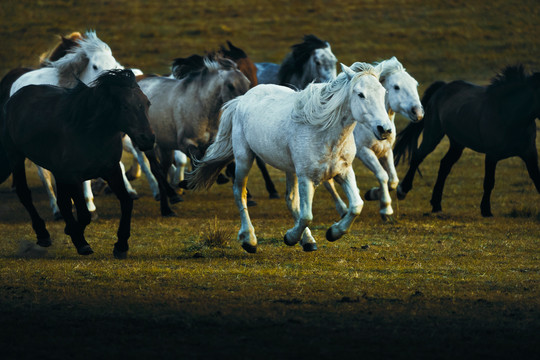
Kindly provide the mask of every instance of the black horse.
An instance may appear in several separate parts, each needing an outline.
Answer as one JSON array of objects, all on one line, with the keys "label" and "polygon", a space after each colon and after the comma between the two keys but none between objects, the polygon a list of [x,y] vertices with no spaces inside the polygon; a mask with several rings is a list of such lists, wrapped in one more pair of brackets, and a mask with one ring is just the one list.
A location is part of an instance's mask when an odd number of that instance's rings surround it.
[{"label": "black horse", "polygon": [[[84,200],[82,182],[89,179],[100,177],[104,178],[118,198],[121,206],[121,217],[113,253],[116,258],[127,257],[133,201],[124,187],[119,161],[122,153],[122,134],[126,132],[141,149],[152,149],[155,138],[147,119],[149,101],[138,86],[131,70],[112,70],[103,74],[89,87],[81,82],[73,89],[44,85],[32,85],[24,87],[11,97],[6,104],[2,115],[0,134],[4,153],[0,154],[0,159],[8,159],[11,171],[1,171],[0,183],[12,172],[17,194],[21,202],[30,214],[38,245],[46,247],[51,245],[51,239],[44,222],[33,205],[30,191],[27,185],[24,162],[26,158],[51,171],[56,179],[59,207],[66,224],[64,232],[69,235],[79,254],[86,255],[94,253],[84,236],[85,227],[90,223],[91,217]],[[72,213],[72,199],[77,212],[77,220]]]},{"label": "black horse", "polygon": [[[411,190],[414,176],[420,164],[428,154],[432,152],[446,134],[450,141],[450,149],[441,161],[437,179],[431,198],[432,212],[442,211],[441,204],[444,183],[453,166],[459,159],[465,147],[486,154],[485,159],[484,192],[481,203],[481,214],[485,217],[492,217],[490,196],[494,186],[497,161],[518,155],[525,163],[529,174],[538,192],[540,192],[540,176],[537,151],[535,143],[537,130],[535,121],[540,115],[540,72],[528,75],[521,65],[507,67],[493,79],[489,86],[480,86],[462,81],[446,83],[439,81],[432,84],[426,91],[422,100],[425,111],[424,121],[409,124],[403,131],[398,134],[394,152],[396,164],[408,153],[410,165],[409,170],[397,188],[398,199],[404,199],[407,193]],[[419,148],[417,148],[418,139],[423,130],[423,139]]]}]

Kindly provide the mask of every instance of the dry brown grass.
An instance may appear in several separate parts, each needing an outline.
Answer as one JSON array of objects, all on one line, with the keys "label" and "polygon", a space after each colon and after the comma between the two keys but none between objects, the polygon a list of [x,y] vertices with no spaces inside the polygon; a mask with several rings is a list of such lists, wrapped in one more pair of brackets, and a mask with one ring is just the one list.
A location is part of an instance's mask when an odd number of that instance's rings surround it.
[{"label": "dry brown grass", "polygon": [[[96,254],[81,258],[63,233],[63,223],[52,221],[47,199],[32,166],[27,167],[36,206],[47,222],[55,242],[44,259],[27,259],[16,256],[21,241],[35,241],[27,216],[7,181],[0,188],[0,343],[5,358],[109,358],[122,356],[138,358],[307,358],[531,358],[539,354],[540,306],[540,212],[539,197],[520,159],[509,159],[499,163],[492,201],[495,218],[483,219],[478,208],[482,193],[483,157],[467,149],[448,179],[442,204],[444,213],[431,215],[429,202],[440,159],[449,145],[445,140],[421,167],[424,178],[418,177],[406,201],[394,201],[398,222],[382,224],[376,203],[367,203],[349,235],[332,244],[323,239],[325,231],[338,217],[324,189],[317,189],[312,230],[320,250],[311,254],[283,244],[282,235],[293,224],[283,200],[268,200],[257,168],[252,169],[249,185],[259,205],[249,209],[260,244],[257,254],[246,254],[234,239],[240,223],[229,184],[212,188],[209,192],[190,193],[175,208],[179,218],[163,219],[144,179],[133,181],[141,197],[135,204],[130,252],[127,261],[114,261],[112,253],[120,207],[112,195],[96,197],[100,219],[89,226],[86,235]],[[540,70],[538,26],[540,8],[535,1],[429,1],[316,1],[306,4],[278,0],[270,2],[142,1],[5,1],[0,4],[0,73],[21,65],[35,65],[39,54],[55,43],[54,35],[94,27],[121,63],[149,72],[166,73],[171,59],[212,48],[230,38],[256,61],[281,61],[289,46],[310,32],[330,41],[336,56],[347,65],[357,60],[372,61],[396,55],[421,83],[420,92],[433,80],[461,78],[485,84],[503,65],[519,62]],[[362,192],[377,184],[373,176],[359,162],[354,166]],[[283,195],[285,175],[270,168],[278,189]],[[398,129],[407,123],[398,117]],[[402,176],[406,169],[400,165],[397,172]]]}]

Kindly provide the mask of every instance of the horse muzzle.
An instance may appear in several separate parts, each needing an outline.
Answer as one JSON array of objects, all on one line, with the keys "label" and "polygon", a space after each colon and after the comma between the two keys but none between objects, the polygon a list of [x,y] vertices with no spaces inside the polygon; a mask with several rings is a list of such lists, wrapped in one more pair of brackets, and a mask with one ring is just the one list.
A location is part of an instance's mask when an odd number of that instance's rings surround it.
[{"label": "horse muzzle", "polygon": [[142,134],[135,137],[131,137],[137,147],[142,151],[147,151],[153,149],[155,142],[155,136],[152,132],[152,134]]},{"label": "horse muzzle", "polygon": [[409,112],[409,117],[410,121],[414,123],[422,120],[424,116],[424,110],[422,106],[415,106],[414,108],[413,106]]}]

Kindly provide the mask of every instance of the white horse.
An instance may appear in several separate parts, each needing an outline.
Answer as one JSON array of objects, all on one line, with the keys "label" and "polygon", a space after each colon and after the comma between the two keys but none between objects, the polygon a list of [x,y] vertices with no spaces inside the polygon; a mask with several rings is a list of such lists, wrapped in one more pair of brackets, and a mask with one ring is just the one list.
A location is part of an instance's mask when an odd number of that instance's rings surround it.
[{"label": "white horse", "polygon": [[160,208],[162,216],[173,216],[174,212],[170,208],[166,197],[170,197],[172,202],[180,201],[178,196],[166,181],[164,174],[168,171],[172,162],[171,155],[174,150],[179,150],[186,154],[190,154],[196,158],[200,158],[209,144],[214,139],[218,129],[220,110],[224,103],[246,92],[249,88],[250,82],[233,61],[217,55],[211,55],[200,59],[204,66],[196,71],[191,72],[185,77],[181,79],[174,79],[162,77],[150,77],[141,79],[138,84],[152,103],[149,112],[149,120],[156,136],[156,147],[159,151],[161,159],[161,170],[157,165],[157,159],[155,153],[151,151],[146,152],[153,173],[159,183],[160,197]]},{"label": "white horse", "polygon": [[275,84],[287,86],[297,89],[303,89],[312,82],[327,82],[333,80],[336,76],[336,70],[337,58],[332,52],[329,43],[320,39],[313,35],[307,35],[303,37],[303,42],[292,46],[292,51],[287,54],[281,65],[270,63],[255,63],[257,70],[257,76],[259,84]]},{"label": "white horse", "polygon": [[300,241],[304,251],[317,251],[317,246],[308,226],[312,220],[312,203],[315,187],[324,181],[334,178],[341,184],[349,200],[348,212],[340,221],[332,225],[325,234],[328,241],[334,241],[346,234],[363,207],[352,166],[356,151],[353,134],[357,122],[366,125],[365,129],[381,139],[392,127],[384,106],[384,89],[379,81],[379,72],[370,64],[360,64],[361,71],[357,73],[342,64],[343,73],[330,83],[311,84],[306,89],[297,92],[289,88],[276,85],[260,85],[224,105],[218,135],[201,160],[195,162],[195,170],[186,175],[187,188],[207,188],[211,186],[222,168],[234,158],[236,162],[235,179],[233,187],[235,200],[241,215],[241,228],[237,236],[248,253],[256,252],[257,240],[248,212],[246,194],[247,176],[256,155],[272,166],[286,172],[286,201],[295,221],[295,226],[286,232],[284,239],[286,244],[292,246]]},{"label": "white horse", "polygon": [[[394,57],[381,62],[376,66],[381,74],[380,81],[386,90],[385,105],[392,125],[390,134],[384,139],[380,139],[364,129],[364,123],[357,126],[354,131],[354,135],[357,149],[356,155],[375,175],[381,185],[368,190],[364,196],[366,200],[380,200],[380,214],[383,219],[392,221],[393,210],[391,204],[390,190],[395,190],[399,182],[398,176],[395,168],[392,148],[395,141],[396,131],[394,121],[395,113],[399,113],[406,117],[412,122],[420,121],[423,117],[424,111],[417,91],[418,83],[405,69],[401,63]],[[347,211],[347,207],[338,194],[331,179],[323,184],[333,197],[338,212],[343,216]],[[357,70],[354,64],[351,69]]]},{"label": "white horse", "polygon": [[[75,86],[79,80],[88,85],[98,77],[103,71],[113,69],[119,69],[123,68],[115,59],[109,46],[98,38],[94,31],[88,31],[82,39],[78,40],[79,46],[72,49],[63,57],[55,61],[48,64],[49,66],[28,72],[18,78],[11,87],[10,96],[17,92],[22,87],[33,84],[37,85],[46,84],[71,88]],[[52,183],[52,176],[49,171],[37,166],[38,173],[46,189],[54,216],[57,219],[61,217]],[[95,214],[96,209],[93,199],[90,181],[85,181],[84,186],[85,196],[88,209]],[[133,195],[134,191],[129,184],[126,178],[123,179],[129,192]]]}]

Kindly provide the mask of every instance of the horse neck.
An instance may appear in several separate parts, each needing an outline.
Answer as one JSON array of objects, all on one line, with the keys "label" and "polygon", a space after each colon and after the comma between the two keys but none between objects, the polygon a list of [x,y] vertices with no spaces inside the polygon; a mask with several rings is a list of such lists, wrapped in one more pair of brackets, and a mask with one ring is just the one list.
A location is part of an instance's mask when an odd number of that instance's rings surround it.
[{"label": "horse neck", "polygon": [[[217,119],[219,115],[220,109],[223,104],[223,101],[221,97],[222,84],[220,84],[220,74],[210,74],[203,82],[203,78],[198,79],[196,86],[187,86],[185,93],[189,94],[189,98],[199,104],[200,113],[201,117],[206,117],[210,119]],[[212,80],[209,80],[210,76]]]},{"label": "horse neck", "polygon": [[[525,86],[520,86],[519,89],[510,89],[504,92],[503,96],[496,96],[495,98],[490,100],[498,109],[497,113],[495,117],[505,124],[509,129],[526,127],[534,123],[538,115],[534,105],[534,101],[531,97],[535,90]],[[502,98],[506,100],[498,100]]]}]

